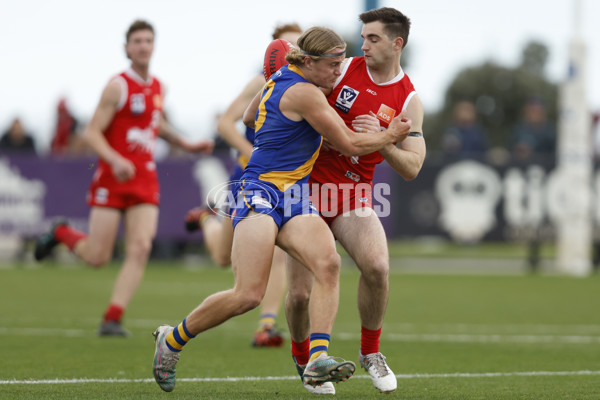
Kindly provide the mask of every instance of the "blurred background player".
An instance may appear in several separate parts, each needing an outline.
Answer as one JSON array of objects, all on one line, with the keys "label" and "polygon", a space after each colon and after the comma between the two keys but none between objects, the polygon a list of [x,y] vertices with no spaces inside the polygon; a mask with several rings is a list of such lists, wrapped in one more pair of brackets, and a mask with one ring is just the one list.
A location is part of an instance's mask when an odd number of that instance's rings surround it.
[{"label": "blurred background player", "polygon": [[306,185],[324,136],[345,154],[368,153],[402,139],[410,133],[410,123],[395,118],[385,132],[353,133],[330,107],[319,87],[331,88],[340,74],[340,67],[345,55],[345,43],[339,35],[327,28],[315,27],[304,32],[286,58],[290,64],[281,68],[255,97],[244,114],[244,123],[255,127],[255,147],[244,171],[236,205],[232,214],[234,231],[232,259],[235,282],[234,288],[213,294],[205,299],[177,326],[161,325],[155,330],[155,353],[153,363],[153,376],[163,391],[173,391],[176,381],[176,365],[184,345],[199,334],[257,307],[264,296],[270,272],[275,244],[300,261],[314,274],[314,284],[310,301],[310,337],[308,362],[301,371],[304,383],[314,386],[347,380],[354,373],[354,363],[328,356],[330,337],[338,307],[340,257],[337,253],[332,233],[311,205]]},{"label": "blurred background player", "polygon": [[[363,24],[361,33],[364,56],[347,59],[342,68],[342,75],[336,82],[328,98],[329,103],[346,124],[359,132],[374,124],[369,130],[379,130],[379,125],[386,129],[394,116],[403,115],[412,121],[411,134],[396,145],[390,144],[376,152],[358,157],[346,157],[335,149],[321,150],[310,177],[312,194],[311,199],[330,227],[335,237],[354,260],[361,273],[358,286],[358,307],[361,323],[359,362],[369,373],[376,388],[383,392],[393,392],[397,386],[396,378],[378,347],[389,294],[389,260],[386,235],[378,216],[372,209],[372,181],[376,165],[385,159],[405,180],[414,179],[421,169],[426,151],[422,132],[423,108],[412,84],[400,65],[402,51],[408,40],[410,20],[398,10],[391,8],[383,8],[362,13],[359,17]],[[313,277],[297,260],[289,258],[288,278],[290,283],[286,303],[286,312],[292,340],[292,354],[296,361],[305,360],[308,354],[306,343],[310,329],[308,310]],[[363,190],[366,183],[369,190]]]},{"label": "blurred background player", "polygon": [[[230,178],[230,188],[233,198],[237,197],[236,184],[240,179],[251,154],[254,140],[254,129],[245,126],[245,136],[240,133],[237,124],[242,118],[244,112],[256,94],[265,85],[265,75],[261,72],[249,81],[241,92],[233,101],[219,118],[217,126],[218,132],[229,145],[237,151],[238,155],[235,169]],[[278,347],[282,345],[283,339],[281,334],[276,328],[275,324],[286,290],[286,278],[285,253],[276,245],[274,253],[271,271],[265,295],[261,304],[258,327],[254,334],[252,345],[256,347]],[[227,210],[220,215],[212,211],[210,207],[198,207],[188,211],[185,220],[187,230],[191,232],[201,229],[204,235],[204,241],[213,261],[223,267],[231,265],[231,250],[233,238],[233,231],[232,222]],[[299,25],[295,23],[278,25],[272,35],[273,39],[283,39],[295,44],[302,31]]]},{"label": "blurred background player", "polygon": [[128,332],[120,325],[123,313],[141,282],[157,228],[159,196],[159,185],[154,158],[154,148],[158,134],[172,144],[190,151],[211,152],[213,147],[213,141],[187,142],[178,135],[162,116],[164,92],[161,82],[149,73],[149,65],[154,49],[154,27],[143,20],[137,20],[129,28],[126,34],[125,52],[131,63],[130,68],[111,79],[104,89],[98,105],[85,133],[86,140],[100,158],[87,197],[91,210],[89,218],[89,235],[71,228],[64,219],[57,219],[49,232],[38,239],[34,255],[38,261],[44,259],[58,243],[63,243],[86,263],[94,267],[100,267],[111,259],[119,225],[123,218],[125,235],[125,258],[115,283],[111,298],[98,332],[99,336],[127,336]]}]

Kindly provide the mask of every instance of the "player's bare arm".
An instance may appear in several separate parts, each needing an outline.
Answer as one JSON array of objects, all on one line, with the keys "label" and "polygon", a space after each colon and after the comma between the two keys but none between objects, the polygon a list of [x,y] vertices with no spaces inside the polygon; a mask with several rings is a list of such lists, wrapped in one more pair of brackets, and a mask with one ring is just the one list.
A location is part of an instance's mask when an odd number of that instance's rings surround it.
[{"label": "player's bare arm", "polygon": [[172,145],[178,147],[190,152],[201,152],[206,154],[211,153],[214,147],[214,141],[206,139],[195,142],[190,142],[185,139],[161,116],[158,132],[159,136]]},{"label": "player's bare arm", "polygon": [[245,125],[251,128],[255,128],[255,118],[256,112],[260,103],[261,96],[262,90],[260,90],[254,97],[244,112],[243,117],[243,121]]},{"label": "player's bare arm", "polygon": [[125,181],[132,178],[135,174],[135,167],[131,162],[122,156],[110,146],[105,137],[103,132],[108,128],[115,114],[121,95],[121,87],[118,81],[113,80],[108,83],[103,92],[98,105],[86,129],[84,136],[91,148],[105,161],[111,166],[113,174],[120,181]]},{"label": "player's bare arm", "polygon": [[[370,111],[369,114],[360,115],[355,118],[352,123],[352,129],[356,132],[366,132],[377,133],[381,131],[379,120],[376,115],[376,114]],[[332,149],[337,151],[334,146],[325,139],[322,145],[322,149]]]},{"label": "player's bare arm", "polygon": [[410,180],[415,179],[422,167],[426,154],[426,146],[423,134],[423,117],[424,113],[422,103],[416,94],[410,101],[405,112],[401,115],[405,115],[412,121],[411,134],[405,140],[398,142],[396,146],[392,145],[388,145],[379,151],[394,170],[406,180]]},{"label": "player's bare arm", "polygon": [[344,122],[329,105],[324,95],[316,86],[306,83],[299,83],[289,88],[282,97],[280,104],[283,113],[290,119],[297,120],[304,118],[312,127],[329,141],[343,154],[349,156],[367,154],[394,142],[399,140],[410,132],[410,121],[403,122],[399,120],[390,125],[390,129],[386,130],[382,134],[356,133],[349,129]]},{"label": "player's bare arm", "polygon": [[238,131],[236,124],[238,120],[242,119],[245,111],[255,95],[263,86],[265,82],[263,75],[256,75],[244,88],[240,94],[233,101],[221,116],[218,121],[217,128],[220,135],[228,144],[237,150],[243,155],[250,158],[252,150],[252,144],[242,135]]}]

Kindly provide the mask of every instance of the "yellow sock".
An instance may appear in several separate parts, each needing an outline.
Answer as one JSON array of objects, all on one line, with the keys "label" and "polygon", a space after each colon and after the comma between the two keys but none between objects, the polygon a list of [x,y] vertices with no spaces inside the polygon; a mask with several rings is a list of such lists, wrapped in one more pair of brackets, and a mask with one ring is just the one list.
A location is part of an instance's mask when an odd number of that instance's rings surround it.
[{"label": "yellow sock", "polygon": [[168,334],[165,340],[168,348],[173,351],[177,352],[181,351],[184,345],[190,340],[196,336],[191,334],[188,330],[186,324],[186,318],[181,323],[174,328],[172,332]]},{"label": "yellow sock", "polygon": [[325,333],[311,333],[310,338],[309,363],[323,353],[327,354],[330,340],[330,335]]},{"label": "yellow sock", "polygon": [[274,326],[276,319],[276,315],[269,313],[265,313],[260,316],[258,324],[259,328],[259,330],[264,330],[272,328]]}]

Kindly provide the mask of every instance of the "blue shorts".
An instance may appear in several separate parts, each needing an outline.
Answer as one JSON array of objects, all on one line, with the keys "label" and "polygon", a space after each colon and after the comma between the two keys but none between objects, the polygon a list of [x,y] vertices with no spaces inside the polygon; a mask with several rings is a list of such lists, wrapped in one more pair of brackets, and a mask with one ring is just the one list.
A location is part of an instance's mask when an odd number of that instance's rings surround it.
[{"label": "blue shorts", "polygon": [[233,225],[234,229],[237,224],[249,215],[250,211],[270,215],[277,225],[279,229],[292,218],[298,215],[309,214],[318,214],[317,210],[310,201],[309,194],[298,191],[289,190],[284,193],[271,184],[263,181],[245,178],[240,184],[238,195],[236,199],[236,206],[232,213]]},{"label": "blue shorts", "polygon": [[[229,188],[230,196],[232,196],[228,198],[235,200],[237,198],[241,182],[241,178],[244,172],[242,167],[237,163],[236,163],[234,171],[230,176],[229,181]],[[221,211],[231,217],[231,215],[234,211],[235,207],[228,203],[222,206]]]}]

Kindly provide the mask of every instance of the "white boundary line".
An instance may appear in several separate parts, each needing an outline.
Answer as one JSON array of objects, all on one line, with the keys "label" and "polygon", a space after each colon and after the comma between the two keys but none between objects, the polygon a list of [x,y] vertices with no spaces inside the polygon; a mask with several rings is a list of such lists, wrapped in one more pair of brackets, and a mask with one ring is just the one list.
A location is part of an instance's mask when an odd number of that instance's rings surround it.
[{"label": "white boundary line", "polygon": [[[600,375],[600,371],[584,370],[579,371],[528,371],[506,372],[468,373],[417,374],[396,374],[397,379],[434,379],[457,378],[480,378],[513,377],[558,376],[587,376]],[[0,380],[0,385],[38,385],[43,384],[47,385],[66,384],[107,383],[153,383],[154,379],[116,379],[111,378],[107,379],[82,378],[80,379],[57,379],[35,380]],[[236,377],[214,378],[178,378],[177,382],[231,382],[254,381],[276,381],[297,380],[298,376],[271,376],[267,377]],[[352,379],[363,379],[370,378],[370,375],[354,375]]]},{"label": "white boundary line", "polygon": [[[472,334],[464,333],[412,333],[402,334],[390,333],[382,335],[382,340],[397,342],[436,342],[459,343],[527,343],[531,344],[542,343],[587,344],[600,344],[600,335],[565,335],[549,334],[545,335],[502,333],[503,334],[493,333]],[[0,336],[4,335],[9,336],[42,336],[65,337],[75,337],[96,336],[95,330],[48,328],[12,328],[0,326]],[[341,340],[359,340],[361,336],[357,333],[347,333],[342,332],[334,334],[334,338]]]}]

